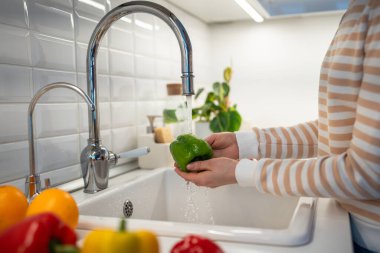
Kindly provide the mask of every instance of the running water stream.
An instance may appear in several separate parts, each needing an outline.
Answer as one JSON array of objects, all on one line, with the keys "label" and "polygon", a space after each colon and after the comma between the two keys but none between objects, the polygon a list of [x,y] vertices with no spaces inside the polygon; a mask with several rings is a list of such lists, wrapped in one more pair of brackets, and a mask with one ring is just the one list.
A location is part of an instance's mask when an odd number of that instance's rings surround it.
[{"label": "running water stream", "polygon": [[185,116],[186,126],[185,133],[192,133],[192,96],[186,96],[186,118]]},{"label": "running water stream", "polygon": [[[185,210],[185,218],[184,216],[186,222],[200,224],[198,223],[215,224],[213,214],[208,195],[208,189],[202,189],[201,191],[203,194],[200,199],[196,197],[199,192],[200,194],[200,188],[192,183],[190,182],[186,182],[186,186],[188,194],[187,193],[187,198]],[[192,134],[192,96],[186,96],[186,110],[185,125],[186,123],[185,133],[189,133]],[[206,219],[202,219],[199,214],[201,211],[206,214]],[[206,209],[204,210],[200,210],[199,206]],[[204,202],[202,203],[196,203],[198,202]]]}]

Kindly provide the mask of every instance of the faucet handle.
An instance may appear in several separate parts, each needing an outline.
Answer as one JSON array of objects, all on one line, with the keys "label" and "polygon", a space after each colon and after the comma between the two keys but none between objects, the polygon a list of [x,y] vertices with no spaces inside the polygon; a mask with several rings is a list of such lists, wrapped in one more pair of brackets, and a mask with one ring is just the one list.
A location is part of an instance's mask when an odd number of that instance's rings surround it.
[{"label": "faucet handle", "polygon": [[124,152],[117,154],[117,158],[130,158],[139,157],[148,154],[150,152],[150,148],[148,147],[142,147],[140,148],[139,148]]},{"label": "faucet handle", "polygon": [[50,178],[45,178],[44,180],[45,186],[44,190],[45,189],[51,188],[51,182]]},{"label": "faucet handle", "polygon": [[113,153],[114,152],[109,151],[109,161],[111,166],[115,166],[118,162],[118,159],[121,158],[134,158],[142,156],[147,154],[150,152],[150,148],[148,147],[140,147],[142,148],[138,148],[128,151],[117,154]]}]

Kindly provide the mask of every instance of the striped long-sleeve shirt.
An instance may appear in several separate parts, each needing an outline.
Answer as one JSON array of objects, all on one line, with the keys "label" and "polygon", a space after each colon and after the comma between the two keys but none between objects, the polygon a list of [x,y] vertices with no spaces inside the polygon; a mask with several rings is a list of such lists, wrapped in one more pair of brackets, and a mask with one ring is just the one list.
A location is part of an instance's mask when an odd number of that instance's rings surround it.
[{"label": "striped long-sleeve shirt", "polygon": [[[259,159],[251,161],[244,159],[240,161],[236,169],[236,177],[239,184],[256,186],[259,191],[280,195],[310,196],[335,198],[351,215],[354,219],[358,219],[374,226],[380,235],[380,0],[353,0],[342,19],[337,32],[324,59],[320,75],[319,96],[319,115],[318,120],[290,127],[256,129],[251,133],[237,133],[240,157]],[[379,246],[371,250],[380,251],[380,241]]]}]

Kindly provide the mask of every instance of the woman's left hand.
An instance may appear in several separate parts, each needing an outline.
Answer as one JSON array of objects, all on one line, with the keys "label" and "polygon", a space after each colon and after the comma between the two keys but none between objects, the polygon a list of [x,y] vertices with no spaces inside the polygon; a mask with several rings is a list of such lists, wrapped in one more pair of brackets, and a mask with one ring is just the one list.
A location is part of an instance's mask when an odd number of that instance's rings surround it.
[{"label": "woman's left hand", "polygon": [[175,172],[185,180],[192,182],[198,186],[204,186],[208,187],[213,188],[224,185],[237,183],[235,176],[235,169],[238,161],[233,159],[227,158],[214,158],[209,160],[194,162],[187,165],[187,169],[190,172],[184,172],[179,169],[175,163]]}]

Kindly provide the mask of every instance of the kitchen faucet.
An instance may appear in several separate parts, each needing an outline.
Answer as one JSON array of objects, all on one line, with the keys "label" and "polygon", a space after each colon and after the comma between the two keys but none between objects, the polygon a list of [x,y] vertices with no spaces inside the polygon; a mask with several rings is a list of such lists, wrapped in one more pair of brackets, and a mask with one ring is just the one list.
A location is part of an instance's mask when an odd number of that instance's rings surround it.
[{"label": "kitchen faucet", "polygon": [[81,166],[86,188],[83,190],[87,193],[94,193],[108,187],[109,167],[116,165],[117,161],[120,156],[110,151],[101,144],[100,131],[100,123],[98,105],[98,91],[96,73],[96,59],[101,39],[113,23],[118,20],[127,15],[135,13],[149,13],[163,20],[173,31],[179,43],[181,53],[182,79],[183,95],[190,96],[194,94],[193,87],[192,58],[192,49],[189,37],[184,27],[174,14],[162,6],[155,3],[144,1],[133,1],[119,5],[106,14],[100,21],[96,27],[90,39],[87,54],[87,83],[88,93],[95,106],[95,110],[89,111],[89,133],[88,146],[83,149],[81,156]]},{"label": "kitchen faucet", "polygon": [[42,95],[52,89],[59,88],[65,88],[73,90],[77,93],[84,99],[88,106],[91,111],[95,110],[95,105],[83,90],[71,84],[62,82],[54,83],[45,86],[38,91],[37,92],[32,99],[29,105],[28,112],[28,131],[29,153],[29,167],[30,171],[28,176],[26,177],[25,190],[25,194],[28,198],[29,201],[38,194],[40,193],[41,189],[40,175],[36,171],[35,157],[34,140],[34,123],[33,114],[35,106]]}]

